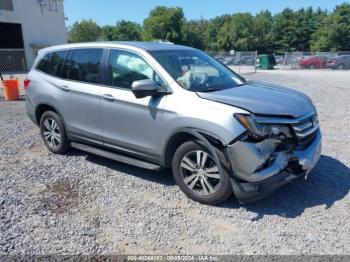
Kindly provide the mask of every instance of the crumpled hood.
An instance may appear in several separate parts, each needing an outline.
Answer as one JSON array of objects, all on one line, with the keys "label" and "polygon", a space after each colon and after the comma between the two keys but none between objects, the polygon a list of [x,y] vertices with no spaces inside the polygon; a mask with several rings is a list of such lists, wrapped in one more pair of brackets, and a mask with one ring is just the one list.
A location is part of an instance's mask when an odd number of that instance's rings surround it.
[{"label": "crumpled hood", "polygon": [[313,106],[311,101],[307,96],[300,92],[288,88],[282,87],[276,85],[259,82],[248,82],[243,85],[224,90],[209,92],[196,92],[202,98],[238,107],[249,111],[257,115],[272,115],[288,117],[299,117],[313,111]]}]

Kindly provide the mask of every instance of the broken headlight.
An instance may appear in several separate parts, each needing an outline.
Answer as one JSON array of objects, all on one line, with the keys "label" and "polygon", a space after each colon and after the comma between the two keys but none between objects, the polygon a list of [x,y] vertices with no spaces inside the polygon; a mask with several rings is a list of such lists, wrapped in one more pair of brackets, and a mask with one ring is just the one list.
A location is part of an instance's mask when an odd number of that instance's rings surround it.
[{"label": "broken headlight", "polygon": [[239,122],[241,124],[247,129],[248,133],[249,136],[256,139],[264,138],[282,136],[280,135],[289,136],[289,130],[288,126],[284,125],[272,124],[263,124],[257,123],[252,115],[240,114],[234,114],[235,117]]}]

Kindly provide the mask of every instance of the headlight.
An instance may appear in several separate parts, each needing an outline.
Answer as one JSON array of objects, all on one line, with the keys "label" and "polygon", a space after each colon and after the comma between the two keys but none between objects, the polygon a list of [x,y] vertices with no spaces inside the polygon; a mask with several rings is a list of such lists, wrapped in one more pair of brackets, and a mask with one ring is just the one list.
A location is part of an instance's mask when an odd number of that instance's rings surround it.
[{"label": "headlight", "polygon": [[281,134],[288,135],[286,132],[289,133],[289,131],[288,127],[284,125],[266,124],[260,124],[255,121],[252,115],[238,114],[234,114],[235,118],[248,130],[249,135],[253,137],[254,138],[265,138],[273,136],[277,136]]}]

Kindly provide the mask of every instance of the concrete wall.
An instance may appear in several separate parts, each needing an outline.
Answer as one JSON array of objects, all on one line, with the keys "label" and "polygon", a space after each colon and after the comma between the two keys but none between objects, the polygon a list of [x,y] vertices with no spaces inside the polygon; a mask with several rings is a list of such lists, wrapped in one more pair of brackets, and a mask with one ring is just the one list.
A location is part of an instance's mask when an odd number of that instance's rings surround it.
[{"label": "concrete wall", "polygon": [[63,0],[13,0],[14,11],[10,11],[0,10],[0,22],[19,23],[22,25],[23,38],[26,55],[27,67],[30,68],[35,58],[36,51],[32,46],[48,46],[67,43],[67,37],[65,23]]}]

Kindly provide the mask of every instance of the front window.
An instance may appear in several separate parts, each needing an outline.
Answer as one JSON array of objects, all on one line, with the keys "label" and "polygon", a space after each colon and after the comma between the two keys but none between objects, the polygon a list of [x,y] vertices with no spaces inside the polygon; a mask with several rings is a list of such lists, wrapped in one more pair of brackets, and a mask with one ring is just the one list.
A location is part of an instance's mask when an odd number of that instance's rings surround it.
[{"label": "front window", "polygon": [[190,91],[201,92],[208,92],[232,88],[243,84],[245,80],[217,61],[213,58],[203,52],[196,50],[189,49],[187,50],[177,50],[155,51],[150,52],[155,59],[163,66],[176,82],[184,88]]},{"label": "front window", "polygon": [[121,50],[112,50],[110,54],[109,65],[109,80],[111,85],[117,87],[122,88],[131,89],[133,81],[149,79],[153,80],[161,86],[165,87],[165,83],[146,61],[137,54]]}]

